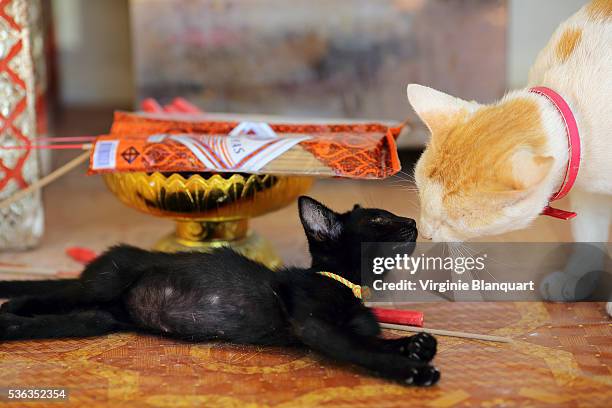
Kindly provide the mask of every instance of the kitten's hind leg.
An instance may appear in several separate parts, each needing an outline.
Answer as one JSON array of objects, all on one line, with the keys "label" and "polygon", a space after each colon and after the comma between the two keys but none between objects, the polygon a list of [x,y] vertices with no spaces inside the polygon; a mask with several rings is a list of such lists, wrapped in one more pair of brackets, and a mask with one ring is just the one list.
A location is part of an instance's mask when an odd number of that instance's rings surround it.
[{"label": "kitten's hind leg", "polygon": [[75,286],[81,285],[79,279],[56,279],[54,280],[28,280],[6,281],[0,281],[0,298],[10,298],[19,296],[45,294]]},{"label": "kitten's hind leg", "polygon": [[123,245],[112,248],[88,264],[79,279],[35,281],[8,281],[0,282],[0,297],[12,297],[13,299],[0,307],[0,311],[27,316],[42,314],[59,314],[66,313],[78,308],[90,308],[95,304],[117,302],[128,287],[138,280],[147,269],[159,264],[168,258],[167,254],[150,252],[133,247]]},{"label": "kitten's hind leg", "polygon": [[82,287],[78,282],[74,285],[69,285],[51,292],[51,293],[38,296],[24,296],[13,298],[9,300],[0,306],[0,312],[5,313],[9,313],[22,316],[47,315],[54,314],[64,314],[92,303],[85,295]]},{"label": "kitten's hind leg", "polygon": [[424,362],[410,359],[401,355],[378,351],[373,347],[361,341],[352,334],[344,334],[336,327],[320,320],[313,318],[309,318],[302,324],[296,325],[296,334],[305,345],[328,356],[337,360],[358,365],[365,368],[386,378],[420,386],[427,386],[435,384],[441,378],[438,370]]},{"label": "kitten's hind leg", "polygon": [[92,337],[127,329],[130,327],[116,320],[111,313],[101,310],[88,310],[62,315],[50,315],[30,317],[19,316],[9,313],[0,313],[0,341],[7,340],[44,339],[74,337]]},{"label": "kitten's hind leg", "polygon": [[81,276],[85,294],[87,298],[97,302],[105,302],[117,299],[149,269],[166,265],[173,259],[173,255],[156,252],[151,252],[135,247],[123,245],[113,247],[88,264]]}]

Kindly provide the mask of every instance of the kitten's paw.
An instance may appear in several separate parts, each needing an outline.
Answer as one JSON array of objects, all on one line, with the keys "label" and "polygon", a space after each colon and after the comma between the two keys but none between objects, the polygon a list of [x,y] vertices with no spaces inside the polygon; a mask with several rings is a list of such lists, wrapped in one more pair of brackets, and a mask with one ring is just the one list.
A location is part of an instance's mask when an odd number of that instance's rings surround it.
[{"label": "kitten's paw", "polygon": [[404,383],[408,385],[423,386],[430,386],[434,385],[439,381],[440,377],[440,372],[435,367],[431,366],[425,366],[418,368],[411,368],[410,373],[408,377],[404,379]]},{"label": "kitten's paw", "polygon": [[24,298],[16,298],[7,301],[0,306],[0,313],[5,313],[26,316],[30,314],[26,312],[30,309],[30,299]]},{"label": "kitten's paw", "polygon": [[431,361],[435,355],[437,350],[437,341],[434,336],[427,333],[419,333],[417,334],[406,338],[404,343],[399,348],[399,352],[412,360],[427,362]]}]

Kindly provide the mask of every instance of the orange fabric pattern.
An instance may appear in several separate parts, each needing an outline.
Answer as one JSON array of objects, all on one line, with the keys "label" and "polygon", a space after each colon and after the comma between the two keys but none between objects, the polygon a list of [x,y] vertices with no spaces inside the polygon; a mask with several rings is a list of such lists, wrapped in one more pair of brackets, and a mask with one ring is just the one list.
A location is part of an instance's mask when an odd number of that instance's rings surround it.
[{"label": "orange fabric pattern", "polygon": [[[459,407],[608,407],[612,398],[612,326],[601,303],[577,303],[503,302],[447,303],[432,302],[410,306],[425,312],[430,327],[513,337],[514,343],[505,344],[439,336],[438,354],[434,360],[443,377],[435,387],[423,388],[409,387],[376,378],[357,368],[336,362],[303,348],[285,348],[246,346],[221,343],[188,343],[161,337],[124,333],[92,338],[3,342],[0,346],[0,388],[67,388],[70,400],[63,402],[19,401],[10,403],[0,398],[0,405],[10,407],[88,407],[163,408],[199,406],[233,408],[237,407],[268,408],[318,407]],[[386,336],[406,335],[406,333],[385,331]]]},{"label": "orange fabric pattern", "polygon": [[[187,147],[170,139],[159,142],[148,141],[149,136],[161,134],[189,134],[226,135],[237,126],[239,122],[225,122],[203,121],[201,115],[142,114],[116,112],[110,134],[99,137],[95,142],[119,140],[115,155],[115,167],[111,169],[93,169],[90,163],[90,174],[116,171],[121,172],[137,171],[152,172],[197,172],[222,170],[207,168]],[[312,138],[301,142],[298,145],[331,171],[328,173],[340,177],[381,179],[397,173],[401,169],[397,153],[396,140],[402,127],[392,128],[376,123],[363,124],[271,124],[270,127],[281,137],[299,136],[308,135]],[[318,175],[305,165],[300,166],[299,160],[295,161],[295,169],[291,169],[289,174]]]}]

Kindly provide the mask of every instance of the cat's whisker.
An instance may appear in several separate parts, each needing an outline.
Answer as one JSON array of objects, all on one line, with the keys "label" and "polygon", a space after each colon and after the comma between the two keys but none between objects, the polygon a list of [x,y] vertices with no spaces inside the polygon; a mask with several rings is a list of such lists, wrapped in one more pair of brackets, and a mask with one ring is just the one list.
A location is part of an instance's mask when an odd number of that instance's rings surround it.
[{"label": "cat's whisker", "polygon": [[411,187],[397,186],[389,186],[393,189],[396,190],[400,190],[404,192],[417,193],[418,193],[418,190],[410,188]]},{"label": "cat's whisker", "polygon": [[[487,254],[487,261],[490,262],[497,263],[497,264],[510,267],[510,266],[514,266],[512,263],[506,262],[501,261],[498,257]],[[473,249],[472,250],[473,257],[475,255],[479,252]],[[496,237],[495,237],[496,242],[503,242],[499,240],[501,239]],[[468,248],[466,244],[463,245],[467,248]]]},{"label": "cat's whisker", "polygon": [[411,200],[408,200],[407,202],[409,206],[413,209],[418,213],[420,210],[420,209],[419,205],[415,202]]},{"label": "cat's whisker", "polygon": [[416,182],[415,177],[406,173],[399,174],[401,173],[397,173],[390,178],[392,179],[397,179],[407,181],[414,183]]},{"label": "cat's whisker", "polygon": [[417,189],[416,184],[408,180],[393,179],[395,180],[390,180],[386,183],[384,184],[401,184],[413,186]]},{"label": "cat's whisker", "polygon": [[406,182],[407,181],[401,181],[395,180],[397,181],[390,181],[390,182],[383,184],[386,186],[402,186],[416,190],[416,186],[414,184]]},{"label": "cat's whisker", "polygon": [[386,186],[393,187],[401,187],[413,191],[417,192],[418,190],[418,188],[412,184],[400,182],[391,182],[387,184],[386,185]]},{"label": "cat's whisker", "polygon": [[406,172],[402,170],[401,169],[398,173],[398,174],[402,174],[406,176],[410,179],[414,181],[415,179],[414,174],[411,174]]},{"label": "cat's whisker", "polygon": [[404,179],[397,178],[397,179],[390,180],[390,182],[393,182],[407,184],[415,186],[414,185],[416,184],[413,181]]},{"label": "cat's whisker", "polygon": [[387,183],[385,184],[390,185],[401,185],[405,186],[410,187],[415,190],[419,189],[418,188],[415,184],[407,181],[394,180]]},{"label": "cat's whisker", "polygon": [[404,182],[399,182],[395,181],[397,182],[390,182],[385,184],[385,186],[396,187],[403,187],[414,191],[418,191],[417,187],[414,186],[414,184],[412,184]]},{"label": "cat's whisker", "polygon": [[370,190],[365,190],[365,194],[362,194],[362,196],[367,207],[368,207],[372,208],[377,207],[376,199],[372,191]]},{"label": "cat's whisker", "polygon": [[[458,244],[458,248],[457,248],[464,258],[473,258],[474,254],[468,250],[467,246],[460,242],[456,244]],[[480,279],[478,272],[476,269],[466,269],[465,273],[466,273],[469,278],[470,282],[474,280],[474,276],[476,276],[476,278]],[[494,277],[487,271],[487,272],[493,279],[497,281],[498,280]],[[480,299],[483,300],[484,298],[482,294],[479,294]],[[485,270],[486,272],[486,267]]]},{"label": "cat's whisker", "polygon": [[[467,243],[462,243],[463,248],[469,253],[470,257],[475,257],[477,256],[479,252],[469,247]],[[511,266],[511,264],[505,263],[500,262],[496,257],[490,256],[487,253],[487,261],[489,262],[493,262],[501,264],[507,266]],[[483,271],[487,273],[490,276],[497,282],[498,282],[497,278],[490,272],[485,263]]]},{"label": "cat's whisker", "polygon": [[416,191],[417,187],[414,184],[406,181],[395,180],[384,184],[387,185],[401,185],[414,188]]}]

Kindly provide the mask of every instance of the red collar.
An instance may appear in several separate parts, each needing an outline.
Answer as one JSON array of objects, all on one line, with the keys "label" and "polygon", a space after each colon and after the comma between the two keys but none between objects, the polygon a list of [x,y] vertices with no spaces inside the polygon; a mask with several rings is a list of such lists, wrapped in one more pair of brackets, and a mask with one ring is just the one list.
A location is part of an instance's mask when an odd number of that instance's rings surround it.
[{"label": "red collar", "polygon": [[550,202],[561,199],[567,195],[575,183],[579,171],[581,156],[581,142],[577,123],[574,115],[571,109],[565,100],[557,93],[550,88],[542,87],[533,87],[529,91],[546,97],[556,108],[564,120],[568,140],[569,154],[569,158],[563,183],[559,189],[549,200],[549,204],[543,210],[541,214],[564,220],[568,220],[575,217],[577,213],[554,208],[550,206]]}]

